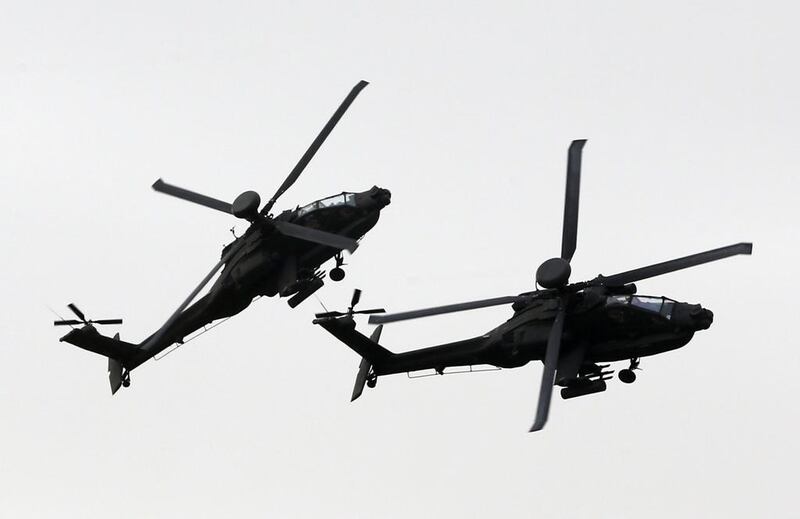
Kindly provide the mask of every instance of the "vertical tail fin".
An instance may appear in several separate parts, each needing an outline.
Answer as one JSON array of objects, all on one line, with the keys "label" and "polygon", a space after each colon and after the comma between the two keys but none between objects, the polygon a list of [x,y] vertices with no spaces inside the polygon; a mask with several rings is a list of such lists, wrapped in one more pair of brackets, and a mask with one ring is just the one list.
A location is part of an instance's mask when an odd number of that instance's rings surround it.
[{"label": "vertical tail fin", "polygon": [[[118,391],[122,384],[122,365],[120,361],[109,356],[108,359],[108,372],[112,395],[113,395]],[[115,333],[114,340],[119,340],[119,333]]]},{"label": "vertical tail fin", "polygon": [[[351,402],[355,400],[361,396],[365,385],[369,377],[369,374],[373,364],[367,359],[362,357],[360,364],[351,399]],[[371,335],[370,340],[377,344],[380,338],[383,325],[379,325]]]}]

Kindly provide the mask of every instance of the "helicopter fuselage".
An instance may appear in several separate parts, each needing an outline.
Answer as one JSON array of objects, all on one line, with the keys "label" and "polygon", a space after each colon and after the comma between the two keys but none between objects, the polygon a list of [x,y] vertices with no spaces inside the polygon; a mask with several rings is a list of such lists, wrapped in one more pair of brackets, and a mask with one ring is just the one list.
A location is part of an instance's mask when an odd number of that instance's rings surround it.
[{"label": "helicopter fuselage", "polygon": [[[579,364],[617,361],[654,355],[682,347],[690,341],[695,331],[709,328],[714,314],[698,305],[677,302],[667,298],[631,295],[609,295],[603,290],[587,290],[574,295],[568,304],[563,336],[562,356],[569,356],[571,351],[580,352]],[[434,369],[440,372],[449,367],[486,364],[504,368],[520,367],[531,361],[544,359],[548,338],[558,307],[558,300],[554,298],[534,298],[530,302],[516,306],[514,314],[508,321],[479,337],[392,355],[386,359],[373,361],[373,373],[380,375]],[[337,323],[320,320],[319,324],[333,333],[335,328],[347,326],[346,322]]]},{"label": "helicopter fuselage", "polygon": [[[254,297],[258,295],[273,296],[279,293],[282,297],[296,292],[296,283],[311,277],[321,264],[339,254],[340,250],[283,235],[275,231],[268,220],[254,222],[243,235],[223,249],[222,255],[235,248],[236,252],[226,264],[211,290],[232,291]],[[284,212],[276,217],[275,221],[285,221],[351,238],[360,239],[378,222],[381,209],[390,202],[389,190],[374,187],[362,193],[344,193],[323,199],[294,210]]]},{"label": "helicopter fuselage", "polygon": [[[141,343],[150,346],[145,349],[130,348],[129,355],[116,355],[126,369],[131,370],[175,343],[182,343],[186,336],[216,320],[232,316],[247,308],[256,296],[278,296],[285,297],[304,291],[305,298],[322,285],[322,275],[317,271],[324,262],[341,254],[340,249],[286,236],[276,231],[270,219],[256,219],[243,234],[222,250],[222,257],[230,256],[209,292],[179,314],[168,328],[156,332]],[[283,212],[274,219],[359,240],[378,222],[381,209],[390,203],[391,193],[385,189],[374,187],[361,193],[344,193],[325,198],[299,208]],[[103,353],[109,344],[90,326],[72,331],[61,339],[88,350]]]},{"label": "helicopter fuselage", "polygon": [[[226,246],[221,253],[223,257],[231,250],[237,250],[226,263],[220,275],[207,294],[185,310],[150,353],[155,354],[175,342],[182,341],[185,336],[215,320],[232,316],[242,311],[258,296],[289,296],[303,288],[303,284],[309,282],[323,263],[342,252],[338,249],[288,237],[276,232],[268,220],[257,220],[251,224],[244,234]],[[378,221],[381,209],[390,203],[391,193],[385,189],[374,187],[361,193],[344,193],[316,201],[308,205],[281,213],[274,220],[290,222],[356,239],[362,238]]]},{"label": "helicopter fuselage", "polygon": [[[522,294],[472,300],[388,314],[381,309],[355,311],[354,307],[360,298],[360,292],[354,293],[353,302],[346,313],[338,311],[319,313],[314,321],[362,357],[351,399],[359,399],[365,386],[374,387],[380,375],[433,369],[441,375],[446,368],[482,365],[510,368],[522,366],[533,360],[540,360],[544,363],[535,419],[529,431],[539,431],[545,426],[555,385],[562,386],[561,396],[566,399],[606,391],[606,382],[613,372],[607,362],[630,360],[630,366],[618,372],[619,381],[628,384],[634,382],[640,358],[659,354],[685,346],[698,330],[708,329],[714,314],[698,305],[682,303],[663,297],[637,296],[635,282],[738,255],[752,254],[752,243],[742,242],[613,274],[577,282],[571,281],[571,263],[577,248],[582,152],[586,139],[578,139],[569,144],[560,253],[542,262],[536,270],[536,290]],[[511,304],[515,313],[504,323],[481,336],[447,344],[398,353],[393,352],[378,344],[384,324],[497,306]],[[356,330],[353,315],[370,312],[369,323],[380,325],[369,338]]]},{"label": "helicopter fuselage", "polygon": [[[248,221],[250,225],[243,235],[224,247],[221,258],[173,312],[159,329],[139,344],[121,340],[118,333],[113,337],[104,336],[97,331],[93,324],[121,324],[121,319],[90,320],[73,304],[67,305],[78,319],[60,319],[54,322],[55,326],[68,325],[74,328],[59,340],[108,357],[109,379],[112,393],[130,384],[130,371],[176,342],[181,344],[187,335],[215,320],[232,316],[242,311],[258,296],[290,296],[289,305],[295,307],[323,286],[324,272],[317,270],[326,261],[334,257],[337,265],[328,274],[333,281],[344,279],[342,250],[354,252],[360,239],[377,223],[381,209],[390,203],[391,195],[388,190],[375,187],[360,193],[344,192],[274,216],[270,213],[276,202],[298,179],[361,91],[369,84],[362,79],[349,92],[275,192],[262,207],[260,194],[251,190],[241,192],[231,203],[157,179],[152,186],[155,191]],[[205,296],[194,301],[218,273],[218,277]]]}]

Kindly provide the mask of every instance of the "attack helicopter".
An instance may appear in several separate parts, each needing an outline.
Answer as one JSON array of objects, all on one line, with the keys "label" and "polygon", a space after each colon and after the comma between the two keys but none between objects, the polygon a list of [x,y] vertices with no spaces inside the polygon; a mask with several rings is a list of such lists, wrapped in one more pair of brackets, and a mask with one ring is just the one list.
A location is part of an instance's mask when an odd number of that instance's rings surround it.
[{"label": "attack helicopter", "polygon": [[[182,344],[186,336],[214,321],[238,314],[258,296],[289,297],[288,304],[295,307],[323,286],[324,271],[319,270],[321,265],[332,258],[336,265],[328,274],[333,281],[340,281],[345,277],[343,251],[354,252],[360,239],[377,223],[381,210],[390,203],[391,195],[388,190],[377,187],[361,192],[343,192],[273,216],[270,212],[276,202],[295,182],[356,97],[368,83],[362,80],[349,93],[275,193],[262,208],[259,195],[253,191],[245,191],[230,203],[172,185],[159,179],[152,186],[155,191],[226,213],[249,222],[249,226],[243,234],[223,248],[220,260],[159,329],[139,344],[121,341],[117,333],[113,338],[100,334],[95,325],[122,324],[122,319],[89,320],[72,302],[68,307],[78,319],[61,319],[53,323],[57,326],[67,325],[74,328],[60,340],[107,357],[112,395],[122,386],[130,386],[130,371],[175,343]],[[198,294],[221,269],[220,275],[205,295],[189,306]]]},{"label": "attack helicopter", "polygon": [[[752,243],[740,243],[608,276],[600,275],[588,281],[569,283],[571,258],[576,250],[582,150],[586,140],[576,140],[569,146],[561,256],[544,261],[536,271],[537,290],[519,294],[390,314],[381,309],[355,311],[361,292],[355,291],[349,310],[318,313],[314,321],[362,357],[351,400],[359,398],[365,385],[374,388],[379,376],[432,369],[442,375],[446,368],[488,365],[500,368],[516,368],[535,360],[544,362],[536,419],[529,431],[541,431],[547,420],[554,385],[562,386],[561,397],[567,399],[605,391],[607,382],[613,375],[609,362],[630,360],[629,366],[617,375],[623,383],[634,383],[641,358],[666,352],[686,345],[696,332],[710,327],[714,313],[700,305],[679,302],[669,298],[638,295],[635,282],[740,254],[751,255]],[[513,315],[504,323],[481,336],[441,345],[399,353],[392,352],[378,344],[383,324],[411,319],[508,304],[512,305]],[[369,338],[357,331],[353,315],[370,313],[369,323],[379,325]]]}]

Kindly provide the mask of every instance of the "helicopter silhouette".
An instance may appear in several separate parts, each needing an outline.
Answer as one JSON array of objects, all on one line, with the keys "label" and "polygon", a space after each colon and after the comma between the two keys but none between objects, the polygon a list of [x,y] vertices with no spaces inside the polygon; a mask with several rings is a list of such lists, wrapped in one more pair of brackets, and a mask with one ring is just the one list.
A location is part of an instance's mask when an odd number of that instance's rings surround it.
[{"label": "helicopter silhouette", "polygon": [[[186,336],[216,320],[233,316],[248,307],[254,298],[261,296],[289,297],[289,306],[295,307],[322,287],[325,272],[319,270],[321,265],[332,258],[337,264],[328,274],[332,280],[339,281],[345,277],[342,251],[354,252],[360,239],[376,225],[382,209],[391,202],[391,192],[376,186],[362,192],[343,192],[273,216],[270,212],[276,202],[295,182],[356,97],[368,83],[362,80],[349,93],[275,193],[260,210],[261,200],[255,191],[245,191],[230,203],[169,184],[160,179],[151,186],[156,191],[226,213],[250,222],[247,230],[222,250],[221,259],[159,329],[138,345],[100,334],[94,325],[121,324],[122,319],[87,320],[84,313],[73,304],[67,305],[79,320],[61,319],[53,323],[57,326],[73,326],[72,330],[59,340],[107,357],[112,395],[122,386],[128,387],[132,370],[175,343],[181,344]],[[205,295],[189,306],[198,294],[221,269],[220,275]]]},{"label": "helicopter silhouette", "polygon": [[[361,292],[354,293],[349,310],[319,313],[314,321],[362,357],[351,400],[359,398],[365,385],[374,387],[379,376],[432,369],[442,375],[447,368],[481,365],[489,365],[501,368],[516,368],[536,359],[544,364],[536,416],[530,432],[541,430],[547,421],[554,384],[561,386],[561,397],[567,399],[605,391],[612,374],[608,362],[630,360],[630,366],[617,374],[623,383],[634,383],[641,358],[666,352],[685,346],[697,331],[708,329],[713,322],[713,313],[700,305],[679,302],[664,296],[638,296],[635,282],[740,254],[752,254],[752,243],[740,243],[608,276],[600,275],[588,281],[569,283],[571,260],[576,250],[582,150],[586,140],[576,140],[569,146],[561,256],[544,261],[537,269],[536,280],[541,289],[520,294],[390,314],[381,309],[354,311]],[[514,312],[510,319],[482,336],[396,354],[378,344],[383,324],[411,319],[507,304],[511,304]],[[369,338],[357,331],[353,314],[370,313],[370,324],[380,324]]]}]

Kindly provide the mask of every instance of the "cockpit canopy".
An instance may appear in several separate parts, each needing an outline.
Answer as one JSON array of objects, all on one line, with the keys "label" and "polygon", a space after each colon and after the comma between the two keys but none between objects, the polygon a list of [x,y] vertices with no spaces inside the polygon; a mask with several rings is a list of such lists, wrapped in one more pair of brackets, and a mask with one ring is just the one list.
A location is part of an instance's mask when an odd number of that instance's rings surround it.
[{"label": "cockpit canopy", "polygon": [[659,314],[667,319],[671,319],[674,306],[676,301],[664,297],[646,296],[638,295],[615,295],[607,297],[606,306],[615,305],[628,305],[648,311]]},{"label": "cockpit canopy", "polygon": [[302,216],[316,210],[330,207],[347,205],[354,207],[356,206],[356,197],[355,193],[344,192],[340,194],[331,196],[311,203],[297,210],[297,217]]}]

